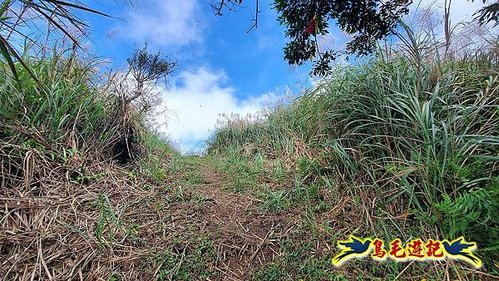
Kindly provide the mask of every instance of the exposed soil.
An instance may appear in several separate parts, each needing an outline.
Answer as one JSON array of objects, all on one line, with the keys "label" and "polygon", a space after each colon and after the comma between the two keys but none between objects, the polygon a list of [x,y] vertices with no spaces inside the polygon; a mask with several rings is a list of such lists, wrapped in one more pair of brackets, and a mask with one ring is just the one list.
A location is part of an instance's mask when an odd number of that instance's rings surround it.
[{"label": "exposed soil", "polygon": [[200,194],[206,198],[207,202],[200,212],[200,216],[205,223],[207,232],[215,244],[219,262],[215,269],[220,272],[220,280],[248,280],[249,274],[264,264],[272,261],[279,251],[278,240],[284,237],[293,227],[292,216],[286,218],[265,214],[259,210],[258,200],[247,195],[229,191],[226,176],[217,172],[207,163],[201,163],[200,171],[206,182],[198,186],[194,192]]}]

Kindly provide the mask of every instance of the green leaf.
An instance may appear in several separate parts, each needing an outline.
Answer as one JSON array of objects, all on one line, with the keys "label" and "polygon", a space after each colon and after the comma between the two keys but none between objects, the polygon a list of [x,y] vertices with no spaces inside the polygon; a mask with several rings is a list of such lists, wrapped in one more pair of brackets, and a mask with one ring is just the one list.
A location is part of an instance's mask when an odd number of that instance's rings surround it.
[{"label": "green leaf", "polygon": [[12,1],[13,0],[6,0],[6,2],[5,0],[0,8],[0,21],[3,21],[9,17],[3,17],[4,14],[8,9],[9,8]]},{"label": "green leaf", "polygon": [[18,80],[19,77],[15,67],[15,65],[12,59],[11,55],[9,51],[9,45],[7,41],[0,35],[0,51],[2,55],[6,60],[13,74],[15,79]]},{"label": "green leaf", "polygon": [[0,35],[0,51],[8,63],[10,68],[13,73],[14,77],[19,84],[19,76],[15,68],[15,64],[11,57],[15,57],[16,59],[28,73],[35,81],[42,91],[46,91],[46,87],[41,83],[32,70],[24,61],[18,53],[14,50],[6,39]]},{"label": "green leaf", "polygon": [[54,3],[61,6],[66,6],[82,10],[93,13],[108,17],[109,17],[109,15],[104,13],[97,10],[92,9],[84,6],[62,1],[54,0],[45,0],[48,2]]}]

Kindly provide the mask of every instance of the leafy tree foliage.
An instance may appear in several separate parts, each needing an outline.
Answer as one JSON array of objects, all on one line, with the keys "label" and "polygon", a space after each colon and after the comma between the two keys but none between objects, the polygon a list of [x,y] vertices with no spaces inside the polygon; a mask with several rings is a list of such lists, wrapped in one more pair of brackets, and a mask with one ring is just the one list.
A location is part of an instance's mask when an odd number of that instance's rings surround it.
[{"label": "leafy tree foliage", "polygon": [[127,99],[130,103],[140,96],[144,94],[144,85],[151,82],[156,83],[159,79],[164,78],[170,74],[177,65],[177,63],[173,61],[169,61],[166,57],[162,57],[161,52],[151,53],[147,50],[147,45],[142,48],[135,49],[131,57],[127,59],[130,71],[137,84],[137,88],[132,96]]},{"label": "leafy tree foliage", "polygon": [[128,71],[122,75],[118,71],[109,82],[111,91],[120,97],[126,111],[132,103],[138,114],[147,114],[160,100],[159,93],[153,89],[161,79],[166,79],[173,71],[177,67],[177,63],[168,59],[159,52],[153,53],[149,51],[146,44],[144,47],[136,48],[132,54],[127,60],[128,64]]},{"label": "leafy tree foliage", "polygon": [[[306,61],[315,57],[314,74],[324,74],[330,70],[330,61],[335,59],[337,54],[332,49],[321,53],[316,42],[315,36],[328,34],[330,20],[336,21],[341,30],[353,35],[352,40],[347,43],[346,49],[347,53],[363,55],[372,51],[375,46],[376,41],[391,33],[401,16],[407,13],[410,0],[381,1],[371,0],[323,0],[309,1],[287,0],[275,0],[275,7],[280,14],[279,22],[287,28],[286,35],[291,39],[284,49],[285,59],[290,63],[299,65]],[[316,26],[315,32],[309,33],[304,31],[310,23]]]},{"label": "leafy tree foliage", "polygon": [[[476,13],[478,21],[482,24],[488,24],[486,23],[494,22],[494,26],[497,26],[499,23],[499,2],[497,1],[494,3],[492,3],[485,6]],[[485,5],[486,1],[487,0],[482,0]]]},{"label": "leafy tree foliage", "polygon": [[[378,0],[274,0],[274,7],[278,11],[280,24],[286,27],[286,36],[290,39],[284,49],[284,57],[291,64],[300,65],[311,59],[314,63],[313,74],[318,75],[326,74],[331,69],[330,62],[336,59],[338,52],[334,50],[320,50],[317,41],[317,35],[324,36],[329,33],[329,24],[333,22],[337,24],[340,29],[352,36],[352,40],[347,43],[345,53],[355,55],[364,55],[370,53],[374,50],[377,41],[393,33],[402,16],[408,13],[408,8],[413,0],[392,0],[388,1]],[[482,25],[493,21],[497,24],[499,12],[499,2],[484,6],[477,14],[477,18]],[[242,4],[244,0],[220,0],[213,5],[217,15],[221,15],[224,7],[233,11],[235,6]],[[255,0],[257,9],[254,21],[258,19],[258,0]],[[485,5],[487,0],[482,0]]]}]

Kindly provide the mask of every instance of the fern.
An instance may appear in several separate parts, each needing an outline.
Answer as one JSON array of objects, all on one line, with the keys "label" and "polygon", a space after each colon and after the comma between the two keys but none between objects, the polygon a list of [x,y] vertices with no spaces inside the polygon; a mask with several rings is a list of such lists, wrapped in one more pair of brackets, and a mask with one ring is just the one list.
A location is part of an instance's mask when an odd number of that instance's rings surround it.
[{"label": "fern", "polygon": [[436,207],[438,211],[442,214],[443,222],[442,230],[446,234],[447,238],[452,239],[462,235],[466,236],[467,238],[489,246],[484,250],[499,249],[499,242],[497,238],[499,233],[499,216],[497,215],[499,211],[499,186],[497,181],[490,185],[485,189],[479,189],[470,191],[462,194],[454,199],[450,198],[447,194],[444,198]]}]

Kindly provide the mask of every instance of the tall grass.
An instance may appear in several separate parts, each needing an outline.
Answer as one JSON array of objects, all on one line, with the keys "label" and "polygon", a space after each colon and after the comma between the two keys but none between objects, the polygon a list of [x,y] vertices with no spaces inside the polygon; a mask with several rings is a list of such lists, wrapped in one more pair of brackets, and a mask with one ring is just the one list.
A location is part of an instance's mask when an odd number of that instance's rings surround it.
[{"label": "tall grass", "polygon": [[[122,101],[118,96],[105,92],[93,82],[96,75],[94,63],[83,63],[74,56],[66,56],[62,53],[54,52],[53,56],[36,59],[24,58],[24,62],[29,65],[30,72],[20,64],[16,64],[17,80],[10,74],[7,63],[0,61],[0,81],[1,87],[0,94],[0,186],[23,186],[40,185],[42,179],[48,180],[51,175],[62,176],[64,170],[68,171],[68,178],[83,166],[94,165],[101,161],[108,161],[112,159],[129,159],[131,151],[138,148],[131,146],[140,144],[141,133],[145,130],[141,117],[134,113],[132,108],[123,109]],[[32,74],[36,75],[37,81],[31,78]],[[39,88],[40,83],[45,86]]]},{"label": "tall grass", "polygon": [[334,178],[350,195],[369,194],[386,215],[393,217],[406,213],[426,224],[427,234],[420,233],[415,235],[435,235],[453,238],[462,235],[478,242],[482,251],[497,252],[499,231],[497,213],[499,208],[499,72],[494,58],[482,56],[472,58],[440,60],[416,58],[393,50],[389,53],[380,52],[367,64],[341,67],[326,81],[288,106],[278,108],[263,121],[250,123],[229,122],[218,130],[211,140],[209,148],[210,153],[224,153],[228,147],[249,147],[270,157],[280,157],[298,163],[304,156],[320,164],[320,168],[310,172],[317,177]]},{"label": "tall grass", "polygon": [[[139,225],[150,220],[140,216],[148,213],[150,208],[161,209],[165,203],[165,169],[171,149],[160,137],[151,133],[144,125],[143,117],[133,104],[124,107],[124,99],[112,86],[95,82],[97,75],[95,65],[72,55],[66,56],[57,51],[50,56],[39,56],[35,59],[26,55],[23,60],[37,77],[36,83],[23,65],[15,63],[17,77],[13,77],[7,62],[0,60],[0,203],[3,207],[0,213],[2,229],[8,230],[2,237],[0,245],[0,259],[5,263],[12,257],[16,257],[16,261],[0,268],[0,274],[9,280],[21,280],[30,279],[71,280],[80,272],[89,272],[97,278],[108,280],[143,279],[144,272],[152,274],[155,269],[142,269],[134,276],[130,277],[136,264],[140,265],[154,243],[142,243],[146,238],[139,231]],[[123,257],[119,266],[108,257]],[[84,252],[86,254],[75,259],[74,252]],[[134,152],[139,153],[135,159],[128,157]],[[39,256],[51,257],[41,262]],[[117,160],[126,165],[116,165]],[[125,248],[130,252],[124,253],[121,249]],[[121,268],[133,268],[125,272]],[[154,239],[160,236],[152,235]]]},{"label": "tall grass", "polygon": [[22,83],[22,90],[4,73],[1,78],[4,85],[0,97],[2,105],[0,116],[4,121],[3,126],[16,126],[23,129],[28,133],[36,129],[45,140],[55,145],[65,143],[75,146],[89,148],[96,144],[105,143],[113,134],[112,125],[106,119],[112,101],[109,97],[105,97],[99,94],[95,86],[90,84],[91,77],[94,73],[91,65],[70,65],[71,62],[58,57],[47,60],[42,60],[30,63],[33,71],[47,88],[41,91],[23,69],[18,70]]}]

